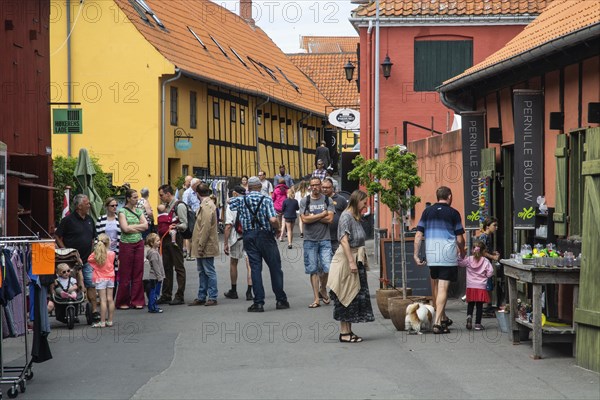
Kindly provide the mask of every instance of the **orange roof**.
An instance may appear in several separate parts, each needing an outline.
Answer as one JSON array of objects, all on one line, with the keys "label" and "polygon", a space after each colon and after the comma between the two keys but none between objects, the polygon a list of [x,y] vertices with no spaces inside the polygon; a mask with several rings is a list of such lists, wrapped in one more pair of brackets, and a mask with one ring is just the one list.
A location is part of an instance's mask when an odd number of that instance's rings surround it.
[{"label": "orange roof", "polygon": [[[420,1],[412,0],[380,0],[380,17],[387,17],[441,16],[479,16],[483,15],[487,16],[491,16],[523,14],[539,14],[551,0],[456,0],[452,1],[434,0],[424,0]],[[374,0],[371,3],[359,6],[354,12],[354,17],[375,17],[376,12]]]},{"label": "orange roof", "polygon": [[[306,76],[298,69],[266,34],[261,28],[251,26],[234,13],[208,0],[172,0],[166,1],[152,0],[140,1],[150,8],[154,15],[165,27],[161,28],[150,12],[144,13],[141,5],[137,11],[128,0],[114,0],[147,41],[151,44],[168,60],[185,73],[218,85],[223,85],[242,92],[271,97],[271,101],[279,102],[294,108],[310,111],[323,115],[328,102]],[[142,20],[140,13],[146,17],[149,21]]]},{"label": "orange roof", "polygon": [[468,69],[463,73],[445,82],[444,85],[517,56],[542,45],[587,27],[600,23],[600,2],[595,1],[571,0],[555,0],[531,23],[519,34],[506,44],[503,48],[489,56],[482,62]]},{"label": "orange roof", "polygon": [[301,48],[305,50],[309,53],[345,53],[356,52],[358,41],[359,43],[359,37],[337,36],[339,37],[327,36],[301,36]]},{"label": "orange roof", "polygon": [[348,82],[345,77],[344,67],[350,59],[356,67],[357,63],[356,51],[348,53],[341,53],[327,54],[323,53],[301,54],[294,54],[288,55],[289,59],[316,84],[317,87],[333,106],[337,107],[352,106],[358,105],[360,96],[355,82]]}]

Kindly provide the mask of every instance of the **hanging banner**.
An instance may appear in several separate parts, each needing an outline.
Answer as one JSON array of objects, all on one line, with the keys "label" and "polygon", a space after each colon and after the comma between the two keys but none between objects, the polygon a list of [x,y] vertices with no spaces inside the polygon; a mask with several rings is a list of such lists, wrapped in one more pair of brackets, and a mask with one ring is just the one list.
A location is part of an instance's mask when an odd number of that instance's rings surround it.
[{"label": "hanging banner", "polygon": [[479,229],[480,225],[480,214],[479,177],[481,169],[481,151],[484,147],[485,127],[485,114],[481,112],[462,112],[461,117],[462,145],[463,165],[463,173],[465,229]]},{"label": "hanging banner", "polygon": [[538,90],[514,90],[514,159],[514,188],[513,193],[514,197],[515,223],[515,229],[535,229],[536,200],[539,195],[543,195],[543,153],[544,149],[543,140],[543,93]]}]

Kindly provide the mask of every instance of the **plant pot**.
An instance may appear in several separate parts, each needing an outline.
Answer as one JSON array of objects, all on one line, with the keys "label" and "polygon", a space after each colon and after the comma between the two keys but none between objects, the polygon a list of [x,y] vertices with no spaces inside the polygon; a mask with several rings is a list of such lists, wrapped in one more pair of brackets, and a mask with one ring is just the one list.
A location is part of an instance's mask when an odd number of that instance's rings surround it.
[{"label": "plant pot", "polygon": [[407,306],[415,302],[410,298],[404,299],[400,297],[392,298],[388,299],[389,306],[388,306],[390,318],[392,322],[398,331],[402,331],[405,330],[405,326],[406,310]]},{"label": "plant pot", "polygon": [[[386,288],[388,289],[380,289],[376,290],[376,298],[378,307],[380,312],[385,319],[389,319],[390,318],[388,310],[388,299],[396,297],[402,297],[403,293],[402,289]],[[412,288],[407,288],[406,292],[408,296],[412,294]]]}]

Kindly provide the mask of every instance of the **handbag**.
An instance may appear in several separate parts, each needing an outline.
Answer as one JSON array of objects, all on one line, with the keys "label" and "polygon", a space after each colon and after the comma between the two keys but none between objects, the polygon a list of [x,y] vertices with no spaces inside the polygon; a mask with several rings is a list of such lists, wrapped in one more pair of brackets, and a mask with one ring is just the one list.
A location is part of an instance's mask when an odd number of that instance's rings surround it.
[{"label": "handbag", "polygon": [[487,279],[486,290],[489,291],[493,291],[494,289],[495,284],[495,280],[494,276],[492,276]]}]

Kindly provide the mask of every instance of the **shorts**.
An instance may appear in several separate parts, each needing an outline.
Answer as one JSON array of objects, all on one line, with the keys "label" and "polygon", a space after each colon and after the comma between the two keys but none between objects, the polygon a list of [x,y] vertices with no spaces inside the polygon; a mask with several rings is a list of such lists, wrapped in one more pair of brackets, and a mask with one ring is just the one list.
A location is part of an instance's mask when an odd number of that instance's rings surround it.
[{"label": "shorts", "polygon": [[430,266],[430,277],[433,279],[446,280],[444,281],[456,282],[458,277],[458,266]]},{"label": "shorts", "polygon": [[229,256],[234,259],[241,259],[244,257],[244,253],[243,240],[240,238],[235,244],[230,246],[230,251]]},{"label": "shorts", "polygon": [[84,283],[85,288],[94,288],[95,286],[92,280],[93,270],[90,264],[89,263],[85,263],[82,268],[82,271]]},{"label": "shorts", "polygon": [[296,218],[291,219],[287,218],[285,218],[285,222],[287,223],[291,223],[294,224],[296,220]]},{"label": "shorts", "polygon": [[114,288],[115,284],[113,280],[102,280],[100,281],[95,283],[95,288],[98,290],[110,288]]},{"label": "shorts", "polygon": [[310,275],[318,273],[318,272],[329,273],[330,264],[332,259],[331,244],[329,240],[314,241],[304,240],[304,255],[305,273]]}]

